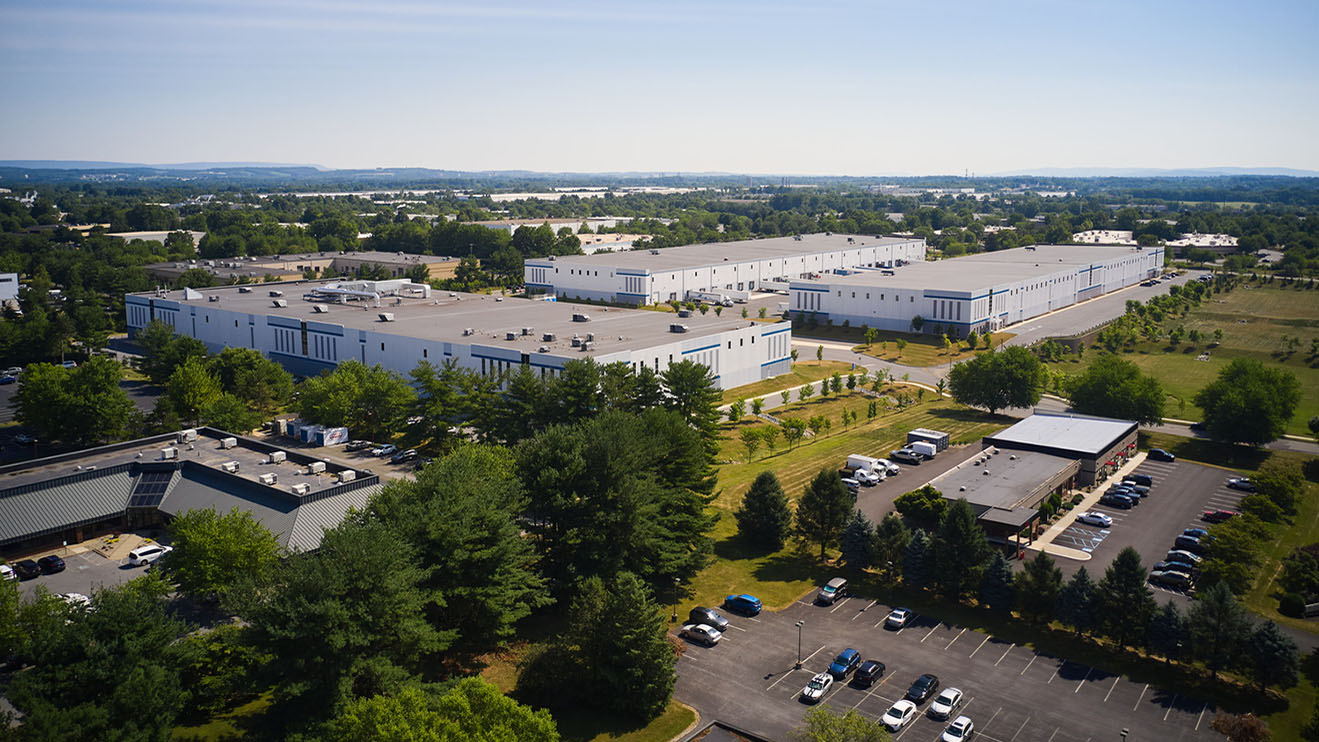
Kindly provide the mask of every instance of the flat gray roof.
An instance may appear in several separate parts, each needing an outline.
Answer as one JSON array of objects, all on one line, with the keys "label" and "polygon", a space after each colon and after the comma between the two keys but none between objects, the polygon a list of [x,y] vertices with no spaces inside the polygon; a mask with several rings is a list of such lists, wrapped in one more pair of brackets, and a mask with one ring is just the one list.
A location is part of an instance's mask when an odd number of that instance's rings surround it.
[{"label": "flat gray roof", "polygon": [[1037,495],[1042,486],[1070,471],[1080,469],[1077,460],[1037,452],[990,448],[975,454],[956,467],[935,478],[931,483],[946,499],[953,500],[964,498],[979,511],[988,508],[1003,510],[1017,509]]},{"label": "flat gray roof", "polygon": [[1001,284],[1050,275],[1069,268],[1086,266],[1137,252],[1135,248],[1092,246],[1037,246],[1033,248],[1018,248],[929,262],[918,262],[893,269],[895,275],[884,275],[878,270],[864,270],[848,275],[827,275],[811,283],[916,290],[932,288],[956,291],[972,291]]},{"label": "flat gray roof", "polygon": [[651,254],[651,249],[641,249],[610,253],[598,253],[586,256],[557,256],[552,264],[545,258],[527,259],[527,263],[539,265],[600,267],[604,266],[660,272],[679,269],[691,269],[720,265],[725,262],[742,262],[835,252],[858,247],[895,245],[917,242],[921,239],[832,234],[809,234],[799,238],[785,237],[692,245],[656,249],[659,254]]},{"label": "flat gray roof", "polygon": [[[543,345],[556,355],[578,353],[583,356],[601,355],[664,344],[764,323],[741,318],[739,308],[724,309],[723,316],[693,312],[691,317],[680,318],[675,313],[453,292],[433,291],[431,299],[403,298],[397,306],[393,297],[385,297],[378,309],[365,302],[326,304],[302,299],[314,287],[335,284],[339,279],[253,284],[250,293],[241,293],[236,286],[201,289],[202,299],[184,300],[183,290],[172,290],[160,297],[152,291],[135,295],[144,298],[162,298],[203,309],[210,308],[341,325],[348,328],[434,341],[504,347],[534,354]],[[572,335],[596,334],[592,350],[582,353],[570,343]],[[289,306],[276,309],[268,292],[280,290]],[[670,324],[681,323],[690,327],[687,334],[670,333]],[[393,314],[393,322],[380,322],[379,313]],[[589,322],[573,322],[575,313],[589,316]],[[556,334],[556,340],[547,342],[541,339],[544,332]],[[506,340],[506,332],[519,333],[513,341]],[[532,335],[520,335],[522,328],[533,328]],[[219,296],[219,302],[209,302],[204,296]],[[326,307],[326,312],[313,311],[316,304]],[[472,335],[463,335],[466,328],[473,329]]]},{"label": "flat gray roof", "polygon": [[1039,447],[1089,456],[1096,456],[1110,449],[1120,439],[1130,433],[1137,425],[1134,421],[1111,419],[1064,413],[1038,412],[1007,429],[984,439],[986,442],[1005,445]]}]

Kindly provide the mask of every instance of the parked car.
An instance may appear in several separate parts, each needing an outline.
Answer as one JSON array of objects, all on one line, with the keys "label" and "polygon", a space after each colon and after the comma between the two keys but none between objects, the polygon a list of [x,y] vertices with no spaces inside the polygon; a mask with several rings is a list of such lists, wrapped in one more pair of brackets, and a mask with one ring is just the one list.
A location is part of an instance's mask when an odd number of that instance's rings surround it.
[{"label": "parked car", "polygon": [[9,374],[5,374],[0,376],[0,385],[4,385],[16,383],[19,377]]},{"label": "parked car", "polygon": [[59,597],[72,607],[86,609],[90,608],[91,604],[91,600],[87,595],[75,592],[60,594]]},{"label": "parked car", "polygon": [[821,587],[814,601],[823,605],[831,605],[839,598],[847,595],[847,590],[848,584],[845,578],[837,577],[829,580],[825,585]]},{"label": "parked car", "polygon": [[1172,454],[1164,449],[1156,448],[1148,450],[1147,458],[1155,461],[1174,462],[1177,458]]},{"label": "parked car", "polygon": [[940,738],[940,742],[964,742],[974,735],[974,726],[971,719],[966,716],[960,716],[949,725]]},{"label": "parked car", "polygon": [[1105,494],[1099,499],[1099,504],[1122,509],[1131,509],[1133,506],[1133,498],[1119,494]]},{"label": "parked car", "polygon": [[23,371],[22,367],[15,366],[6,368],[3,372],[4,375],[8,375],[17,377],[22,375]]},{"label": "parked car", "polygon": [[1188,563],[1177,561],[1158,561],[1151,568],[1151,572],[1176,572],[1187,575],[1189,577],[1194,575],[1195,567]]},{"label": "parked car", "polygon": [[32,579],[40,576],[41,572],[40,567],[36,561],[29,559],[24,559],[13,564],[14,570],[20,580]]},{"label": "parked car", "polygon": [[385,444],[371,450],[371,455],[377,457],[391,456],[399,450],[395,444]]},{"label": "parked car", "polygon": [[413,462],[413,471],[420,471],[433,462],[434,459],[430,457],[418,457]]},{"label": "parked car", "polygon": [[66,567],[65,563],[62,558],[56,555],[50,555],[37,560],[37,564],[40,570],[44,574],[54,574],[64,571]]},{"label": "parked car", "polygon": [[136,566],[144,566],[152,564],[171,551],[172,547],[165,546],[158,544],[149,544],[137,548],[129,553],[129,564]]},{"label": "parked car", "polygon": [[0,581],[9,581],[18,579],[17,573],[15,571],[10,565],[4,563],[0,563]]},{"label": "parked car", "polygon": [[390,457],[391,463],[395,464],[406,463],[417,458],[419,454],[415,449],[408,449],[396,453]]},{"label": "parked car", "polygon": [[1143,498],[1148,496],[1150,492],[1150,488],[1133,483],[1124,482],[1123,486],[1129,493]]},{"label": "parked car", "polygon": [[924,459],[922,455],[909,449],[903,449],[895,450],[890,453],[890,458],[896,460],[902,461],[916,465],[920,465]]},{"label": "parked car", "polygon": [[722,636],[722,632],[710,626],[703,624],[688,624],[683,626],[679,633],[679,636],[704,645],[708,647],[712,647],[719,642]]},{"label": "parked car", "polygon": [[25,433],[19,433],[14,436],[14,443],[21,445],[32,445],[38,442],[36,438]]},{"label": "parked car", "polygon": [[917,716],[917,706],[909,700],[901,699],[894,703],[883,715],[880,720],[885,729],[891,732],[899,731],[910,723]]},{"label": "parked car", "polygon": [[1237,512],[1225,510],[1213,510],[1202,513],[1201,519],[1210,523],[1221,523],[1237,515]]},{"label": "parked car", "polygon": [[1180,562],[1191,564],[1198,567],[1202,560],[1201,556],[1185,550],[1178,550],[1174,549],[1167,552],[1164,559],[1165,561]]},{"label": "parked car", "polygon": [[817,702],[822,699],[834,682],[833,676],[826,672],[822,672],[815,675],[801,691],[801,698],[806,701],[813,703]]},{"label": "parked car", "polygon": [[375,444],[373,442],[365,440],[352,440],[347,443],[345,447],[345,452],[354,452],[373,448]]},{"label": "parked car", "polygon": [[898,629],[904,628],[912,616],[912,612],[909,609],[898,607],[892,610],[885,620],[885,625],[887,628]]},{"label": "parked car", "polygon": [[852,682],[861,687],[870,687],[880,677],[884,674],[886,668],[884,663],[873,660],[866,660],[857,669],[853,675]]},{"label": "parked car", "polygon": [[1153,572],[1148,577],[1149,582],[1153,584],[1169,587],[1186,589],[1192,587],[1192,579],[1188,576],[1179,572],[1167,571]]},{"label": "parked car", "polygon": [[1202,555],[1204,550],[1204,544],[1197,538],[1190,536],[1180,535],[1175,538],[1173,549],[1183,550]]},{"label": "parked car", "polygon": [[748,616],[753,616],[758,615],[761,611],[763,606],[760,600],[754,596],[745,594],[739,595],[727,595],[722,606],[728,610]]},{"label": "parked car", "polygon": [[688,619],[690,623],[699,624],[703,624],[712,627],[720,632],[726,631],[729,624],[728,619],[713,609],[697,606],[690,611]]},{"label": "parked car", "polygon": [[907,691],[906,698],[918,704],[923,703],[939,689],[939,679],[934,675],[929,673],[920,675]]},{"label": "parked car", "polygon": [[861,662],[861,657],[858,651],[851,648],[847,648],[837,656],[828,668],[828,672],[837,679],[842,680],[846,678]]},{"label": "parked car", "polygon": [[1202,422],[1193,422],[1189,425],[1189,429],[1193,431],[1198,433],[1207,431],[1207,426]]},{"label": "parked car", "polygon": [[1130,481],[1140,486],[1151,487],[1153,486],[1153,481],[1151,476],[1147,474],[1135,473],[1127,475],[1124,479],[1124,481]]},{"label": "parked car", "polygon": [[841,480],[843,484],[847,487],[849,493],[856,497],[858,494],[860,486],[860,482],[856,479],[850,477],[846,477]]},{"label": "parked car", "polygon": [[858,469],[853,472],[852,477],[854,479],[863,486],[873,486],[882,481],[881,476],[864,469]]},{"label": "parked car", "polygon": [[67,369],[73,369],[79,367],[76,361],[69,360],[61,362],[60,366]]},{"label": "parked car", "polygon": [[1256,488],[1252,481],[1246,477],[1236,477],[1228,479],[1226,483],[1227,487],[1247,492],[1255,492]]},{"label": "parked car", "polygon": [[1184,528],[1183,535],[1193,537],[1199,539],[1205,539],[1209,534],[1206,529],[1193,527]]},{"label": "parked car", "polygon": [[897,465],[886,459],[878,459],[875,469],[882,468],[884,469],[886,476],[897,476],[900,472],[900,467]]},{"label": "parked car", "polygon": [[960,707],[963,697],[962,690],[955,688],[947,688],[941,692],[932,704],[928,713],[934,719],[944,720],[948,718]]},{"label": "parked car", "polygon": [[1079,522],[1102,527],[1107,528],[1112,525],[1112,518],[1104,513],[1093,511],[1089,511],[1078,514],[1076,520]]}]

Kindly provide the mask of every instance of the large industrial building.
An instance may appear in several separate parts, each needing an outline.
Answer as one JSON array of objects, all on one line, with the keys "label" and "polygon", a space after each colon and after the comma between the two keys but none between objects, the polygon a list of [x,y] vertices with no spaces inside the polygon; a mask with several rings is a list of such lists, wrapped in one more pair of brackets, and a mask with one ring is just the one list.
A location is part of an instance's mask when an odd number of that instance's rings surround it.
[{"label": "large industrial building", "polygon": [[329,269],[340,275],[351,275],[362,267],[382,268],[394,277],[401,277],[418,265],[424,266],[430,279],[453,278],[459,258],[378,251],[359,251],[355,252],[326,252],[278,255],[260,257],[254,256],[190,260],[149,264],[143,267],[151,277],[172,282],[189,270],[203,270],[223,282],[237,279],[260,280],[294,280],[302,278],[307,270],[322,272]]},{"label": "large industrial building", "polygon": [[491,375],[525,364],[544,375],[556,373],[572,359],[591,358],[603,364],[619,361],[662,371],[676,361],[691,360],[709,367],[721,388],[730,388],[789,372],[791,331],[789,322],[755,322],[734,317],[732,312],[684,317],[654,311],[573,305],[549,301],[432,291],[430,285],[399,281],[329,280],[151,292],[126,295],[127,328],[132,336],[154,319],[169,324],[180,334],[197,338],[215,352],[227,347],[254,348],[298,374],[315,375],[351,358],[406,374],[424,360],[436,364],[452,360],[458,366]]},{"label": "large industrial building", "polygon": [[787,289],[786,281],[820,275],[835,270],[863,267],[884,268],[924,261],[926,248],[924,239],[825,234],[796,236],[589,255],[529,259],[525,261],[525,283],[530,293],[551,293],[561,298],[644,305],[686,299],[694,292],[751,292],[776,284],[779,290]]},{"label": "large industrial building", "polygon": [[275,535],[281,546],[295,551],[318,548],[325,529],[336,527],[351,508],[362,509],[381,488],[380,476],[342,466],[307,454],[209,428],[200,428],[103,446],[0,467],[0,553],[18,554],[85,541],[104,534],[158,526],[189,510],[213,509],[224,514],[234,507],[249,513]]},{"label": "large industrial building", "polygon": [[1032,246],[933,262],[918,262],[890,271],[867,269],[791,282],[789,309],[795,316],[901,332],[915,330],[914,318],[919,317],[926,332],[936,325],[952,336],[963,337],[970,331],[995,330],[1147,280],[1160,274],[1164,263],[1163,247]]}]

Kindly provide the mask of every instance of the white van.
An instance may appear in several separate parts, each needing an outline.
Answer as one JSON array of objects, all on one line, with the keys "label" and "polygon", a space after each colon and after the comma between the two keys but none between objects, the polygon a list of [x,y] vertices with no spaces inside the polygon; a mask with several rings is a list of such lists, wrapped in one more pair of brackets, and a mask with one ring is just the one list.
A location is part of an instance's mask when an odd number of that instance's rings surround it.
[{"label": "white van", "polygon": [[149,544],[137,548],[130,552],[129,557],[129,564],[133,566],[145,566],[154,563],[166,554],[172,551],[172,547],[165,546],[158,544]]}]

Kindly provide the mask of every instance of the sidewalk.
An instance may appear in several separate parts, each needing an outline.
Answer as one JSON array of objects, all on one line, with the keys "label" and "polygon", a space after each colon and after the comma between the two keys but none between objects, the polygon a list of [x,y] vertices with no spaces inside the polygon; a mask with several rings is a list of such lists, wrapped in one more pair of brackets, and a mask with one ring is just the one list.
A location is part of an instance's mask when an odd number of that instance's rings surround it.
[{"label": "sidewalk", "polygon": [[[1074,522],[1077,514],[1086,511],[1095,505],[1104,494],[1104,488],[1097,486],[1091,493],[1085,494],[1082,502],[1068,511],[1053,524],[1033,543],[1025,548],[1029,550],[1042,551],[1054,556],[1080,561],[1087,561],[1091,559],[1091,554],[1074,548],[1056,545],[1051,542],[1068,529]],[[1112,482],[1119,482],[1128,474],[1134,471],[1146,458],[1146,452],[1139,452],[1105,481]]]}]

